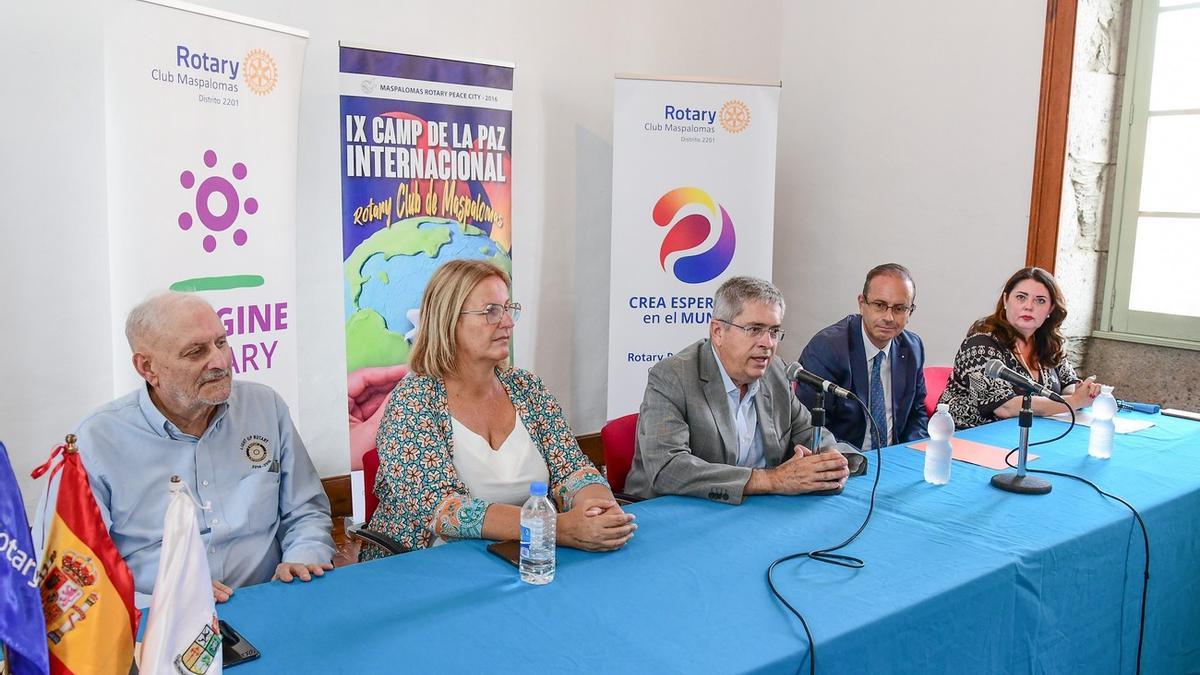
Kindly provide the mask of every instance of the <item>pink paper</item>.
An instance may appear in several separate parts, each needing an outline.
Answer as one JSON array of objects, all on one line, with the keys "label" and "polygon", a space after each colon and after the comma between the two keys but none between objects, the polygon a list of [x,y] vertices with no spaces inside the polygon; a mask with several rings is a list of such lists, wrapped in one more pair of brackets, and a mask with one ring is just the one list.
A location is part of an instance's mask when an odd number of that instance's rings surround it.
[{"label": "pink paper", "polygon": [[[1005,462],[1006,455],[1010,452],[1012,448],[1003,448],[991,445],[979,443],[964,439],[952,437],[951,442],[953,459],[997,470],[1002,470],[1010,468]],[[921,441],[906,446],[919,451],[925,452],[928,441]],[[1037,455],[1030,453],[1027,457],[1027,463],[1037,459]],[[1012,462],[1016,463],[1016,453],[1014,453]]]}]

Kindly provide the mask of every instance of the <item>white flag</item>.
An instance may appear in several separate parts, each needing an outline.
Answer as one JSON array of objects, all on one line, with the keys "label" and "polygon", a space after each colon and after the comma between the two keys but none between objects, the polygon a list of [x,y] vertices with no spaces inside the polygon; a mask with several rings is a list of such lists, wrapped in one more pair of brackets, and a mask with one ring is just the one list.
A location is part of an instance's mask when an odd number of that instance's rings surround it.
[{"label": "white flag", "polygon": [[196,517],[197,504],[184,484],[172,476],[171,496],[164,520],[163,539],[159,566],[141,652],[140,672],[146,675],[189,673],[200,675],[218,674],[222,672],[221,645],[209,568]]}]

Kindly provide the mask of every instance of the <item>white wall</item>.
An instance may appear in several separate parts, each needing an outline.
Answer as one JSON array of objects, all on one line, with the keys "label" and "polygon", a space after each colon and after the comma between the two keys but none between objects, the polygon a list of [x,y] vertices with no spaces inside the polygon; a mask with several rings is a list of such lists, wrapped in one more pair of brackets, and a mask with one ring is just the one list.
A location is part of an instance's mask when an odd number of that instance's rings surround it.
[{"label": "white wall", "polygon": [[[708,0],[661,2],[316,2],[202,0],[208,6],[310,30],[301,106],[298,187],[298,302],[293,315],[300,340],[302,432],[323,476],[348,471],[341,268],[337,64],[337,40],[421,53],[470,56],[516,62],[513,141],[515,297],[526,306],[515,341],[515,362],[540,374],[566,407],[577,434],[598,431],[604,418],[613,73],[622,72],[707,75],[760,80],[779,79],[780,1],[755,1],[730,12],[727,4]],[[104,198],[103,3],[26,0],[0,25],[0,77],[6,105],[0,107],[0,201],[5,206],[0,254],[0,334],[0,438],[8,444],[28,504],[36,498],[27,473],[88,410],[112,398]]]},{"label": "white wall", "polygon": [[[513,147],[515,296],[526,305],[515,343],[516,363],[540,373],[567,409],[576,433],[596,432],[604,422],[611,179],[612,75],[618,71],[784,81],[778,167],[775,278],[790,300],[784,356],[792,359],[814,331],[851,311],[865,269],[884,260],[904,261],[918,277],[920,310],[910,324],[926,338],[932,363],[948,363],[968,322],[990,308],[999,284],[1023,261],[1035,130],[1044,2],[852,3],[758,1],[737,6],[711,0],[660,2],[306,2],[209,0],[210,6],[310,30],[300,122],[297,328],[300,342],[302,431],[324,476],[348,470],[341,292],[337,72],[338,39],[422,53],[463,55],[516,62]],[[0,263],[0,438],[7,442],[28,503],[35,499],[28,473],[88,410],[112,398],[105,221],[102,2],[25,0],[8,8],[0,29],[0,202],[3,206]]]},{"label": "white wall", "polygon": [[0,196],[0,438],[6,443],[28,505],[35,501],[29,473],[89,409],[112,397],[111,341],[109,326],[103,99],[102,13],[91,3],[7,3],[0,26]]},{"label": "white wall", "polygon": [[790,301],[785,322],[790,334],[781,355],[794,359],[812,334],[857,309],[856,300],[867,270],[882,262],[899,262],[911,268],[918,286],[916,312],[908,325],[925,339],[929,365],[949,365],[971,321],[991,311],[1005,280],[1025,262],[1046,1],[997,2],[989,0],[895,2],[876,0],[858,3],[784,3],[782,64],[783,86],[776,207],[775,280]]}]

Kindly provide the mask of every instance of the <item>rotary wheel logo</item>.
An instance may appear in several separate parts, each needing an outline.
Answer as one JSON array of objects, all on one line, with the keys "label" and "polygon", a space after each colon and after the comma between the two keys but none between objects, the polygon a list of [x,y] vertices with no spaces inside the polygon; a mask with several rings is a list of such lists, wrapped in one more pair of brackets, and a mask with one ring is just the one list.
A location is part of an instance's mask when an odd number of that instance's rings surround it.
[{"label": "rotary wheel logo", "polygon": [[723,104],[718,114],[718,118],[723,128],[730,133],[739,133],[744,130],[749,126],[751,119],[751,112],[748,106],[743,102],[736,99],[727,101]]},{"label": "rotary wheel logo", "polygon": [[256,49],[250,51],[245,58],[243,68],[245,83],[252,92],[258,95],[264,95],[270,93],[276,86],[278,79],[278,68],[273,58],[266,51]]},{"label": "rotary wheel logo", "polygon": [[241,446],[242,450],[253,468],[260,468],[268,463],[270,456],[266,438],[258,435],[252,435],[243,439]]},{"label": "rotary wheel logo", "polygon": [[253,463],[256,464],[263,462],[267,456],[267,448],[262,444],[256,441],[247,444],[246,451],[247,458]]}]

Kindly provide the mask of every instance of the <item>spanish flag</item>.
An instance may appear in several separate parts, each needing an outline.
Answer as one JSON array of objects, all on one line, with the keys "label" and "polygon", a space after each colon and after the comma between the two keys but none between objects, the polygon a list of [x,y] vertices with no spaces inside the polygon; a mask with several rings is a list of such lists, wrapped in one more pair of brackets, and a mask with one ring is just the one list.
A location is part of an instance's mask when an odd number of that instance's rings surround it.
[{"label": "spanish flag", "polygon": [[36,479],[52,466],[50,481],[60,473],[54,518],[47,528],[46,545],[40,568],[40,587],[49,649],[51,674],[128,675],[132,665],[139,612],[133,607],[134,585],[132,575],[109,536],[89,484],[87,475],[76,449],[74,436],[68,436],[66,444],[56,447],[48,461],[32,473]]}]

